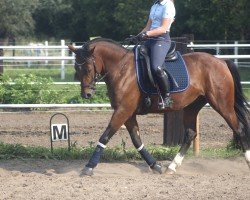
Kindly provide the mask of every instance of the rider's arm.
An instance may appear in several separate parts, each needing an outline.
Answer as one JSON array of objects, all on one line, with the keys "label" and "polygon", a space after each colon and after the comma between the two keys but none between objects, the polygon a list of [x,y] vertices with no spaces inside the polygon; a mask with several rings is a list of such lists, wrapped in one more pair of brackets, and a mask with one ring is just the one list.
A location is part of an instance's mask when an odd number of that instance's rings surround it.
[{"label": "rider's arm", "polygon": [[146,26],[144,28],[140,33],[149,31],[152,23],[151,19],[148,19]]}]

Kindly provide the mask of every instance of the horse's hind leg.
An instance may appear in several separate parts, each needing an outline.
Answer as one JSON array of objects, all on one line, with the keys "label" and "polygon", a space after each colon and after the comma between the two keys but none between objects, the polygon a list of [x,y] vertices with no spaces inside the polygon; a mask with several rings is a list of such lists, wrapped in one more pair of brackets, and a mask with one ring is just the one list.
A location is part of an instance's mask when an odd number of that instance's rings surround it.
[{"label": "horse's hind leg", "polygon": [[238,116],[234,110],[233,108],[231,112],[228,108],[226,113],[220,112],[218,111],[228,124],[231,128],[233,131],[234,135],[240,143],[243,151],[245,152],[245,158],[247,163],[250,169],[250,138],[248,138],[247,131],[249,131],[248,128],[248,121],[244,122],[241,122],[237,116]]},{"label": "horse's hind leg", "polygon": [[198,99],[197,101],[185,108],[184,107],[183,120],[185,131],[185,136],[180,149],[178,153],[175,157],[171,163],[168,167],[167,173],[170,174],[172,174],[176,172],[177,167],[178,167],[181,165],[185,155],[189,148],[193,139],[197,136],[196,123],[197,116],[200,110],[205,104],[205,100],[203,99]]},{"label": "horse's hind leg", "polygon": [[142,143],[139,131],[139,129],[136,118],[136,115],[134,115],[126,121],[125,125],[130,135],[135,148],[137,149],[141,156],[143,158],[153,171],[155,171],[159,173],[161,173],[165,172],[165,171],[161,165],[157,164],[156,160],[152,156],[146,149],[143,143]]},{"label": "horse's hind leg", "polygon": [[[249,113],[246,107],[240,103],[234,103],[234,101],[230,101],[230,96],[235,96],[232,93],[233,90],[224,91],[224,93],[222,93],[215,99],[214,99],[210,97],[209,100],[210,105],[223,117],[229,126],[233,131],[234,136],[234,140],[236,137],[236,142],[238,142],[239,141],[242,148],[245,153],[245,157],[247,162],[250,168],[250,148],[249,127]],[[216,99],[220,99],[220,101],[216,101]],[[226,87],[229,88],[231,87]]]}]

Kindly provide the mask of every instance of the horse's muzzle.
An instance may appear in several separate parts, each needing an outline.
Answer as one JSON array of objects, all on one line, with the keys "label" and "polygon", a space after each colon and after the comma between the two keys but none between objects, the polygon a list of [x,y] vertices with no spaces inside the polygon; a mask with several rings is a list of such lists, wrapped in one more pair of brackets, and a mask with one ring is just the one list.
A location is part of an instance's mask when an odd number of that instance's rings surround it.
[{"label": "horse's muzzle", "polygon": [[82,98],[88,99],[92,98],[94,94],[94,90],[88,90],[81,93]]},{"label": "horse's muzzle", "polygon": [[88,99],[92,98],[93,94],[91,93],[84,93],[83,95],[82,93],[82,98]]}]

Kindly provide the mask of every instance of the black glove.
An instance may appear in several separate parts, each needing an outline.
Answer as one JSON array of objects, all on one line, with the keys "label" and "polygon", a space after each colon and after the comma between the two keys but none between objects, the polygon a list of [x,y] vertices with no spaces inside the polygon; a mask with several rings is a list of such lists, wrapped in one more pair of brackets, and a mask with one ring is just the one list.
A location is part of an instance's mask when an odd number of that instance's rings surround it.
[{"label": "black glove", "polygon": [[146,32],[142,32],[140,33],[136,36],[136,37],[139,42],[144,41],[148,38],[148,34],[147,36]]}]

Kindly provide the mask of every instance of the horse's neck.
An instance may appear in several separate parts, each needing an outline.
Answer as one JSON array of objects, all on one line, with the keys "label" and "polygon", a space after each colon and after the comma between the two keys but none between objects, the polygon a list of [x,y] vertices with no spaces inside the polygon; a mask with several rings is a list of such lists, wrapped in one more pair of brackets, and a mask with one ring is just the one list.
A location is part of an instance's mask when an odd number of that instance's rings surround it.
[{"label": "horse's neck", "polygon": [[[109,93],[109,94],[113,93],[114,88],[118,87],[126,80],[128,72],[129,72],[132,67],[133,63],[133,53],[129,52],[125,49],[120,49],[116,47],[117,48],[111,48],[105,51],[101,52],[100,53],[100,57],[102,57],[104,73],[105,75],[104,82],[105,80]],[[109,96],[114,96],[114,94],[113,94]]]},{"label": "horse's neck", "polygon": [[105,74],[107,73],[111,76],[113,77],[122,70],[128,61],[127,60],[127,56],[128,54],[126,50],[121,48],[121,49],[117,48],[109,48],[107,49],[99,50],[99,54],[102,60],[103,64],[103,70]]}]

